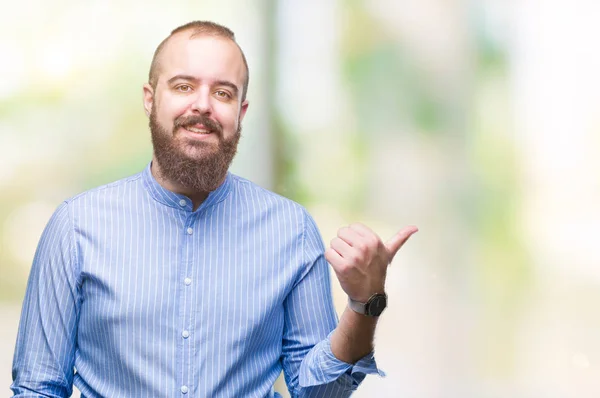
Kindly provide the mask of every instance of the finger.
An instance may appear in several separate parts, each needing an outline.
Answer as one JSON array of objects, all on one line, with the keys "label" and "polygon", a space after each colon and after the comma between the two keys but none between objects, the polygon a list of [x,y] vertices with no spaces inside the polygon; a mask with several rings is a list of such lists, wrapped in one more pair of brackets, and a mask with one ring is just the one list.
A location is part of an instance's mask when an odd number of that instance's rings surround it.
[{"label": "finger", "polygon": [[350,225],[350,228],[358,233],[363,236],[373,236],[373,235],[378,237],[376,233],[367,226],[361,223],[354,223]]},{"label": "finger", "polygon": [[383,244],[382,243],[381,239],[375,232],[365,225],[360,223],[355,223],[350,226],[350,228],[358,233],[363,237],[362,241],[369,247],[376,248]]},{"label": "finger", "polygon": [[341,257],[346,258],[350,258],[353,249],[350,245],[340,238],[336,236],[331,242],[331,248],[337,252]]},{"label": "finger", "polygon": [[326,250],[324,254],[326,259],[333,267],[337,267],[341,265],[343,261],[343,259],[339,253],[331,247],[327,249]]},{"label": "finger", "polygon": [[418,231],[418,228],[415,226],[407,226],[401,230],[386,242],[385,246],[390,256],[388,261],[392,262],[391,261],[397,252],[412,235]]},{"label": "finger", "polygon": [[353,247],[359,242],[364,239],[362,235],[361,235],[356,231],[348,227],[344,227],[346,228],[341,228],[338,232],[338,237],[348,244],[349,245]]}]

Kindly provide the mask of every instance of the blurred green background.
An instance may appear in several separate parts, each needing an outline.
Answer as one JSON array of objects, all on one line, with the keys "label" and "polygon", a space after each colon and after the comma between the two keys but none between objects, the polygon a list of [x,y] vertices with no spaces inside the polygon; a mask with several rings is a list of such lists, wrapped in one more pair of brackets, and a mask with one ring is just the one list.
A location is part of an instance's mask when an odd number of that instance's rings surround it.
[{"label": "blurred green background", "polygon": [[[233,171],[308,207],[328,243],[340,226],[357,221],[367,223],[385,239],[405,224],[416,224],[421,229],[401,251],[388,275],[389,307],[377,331],[377,359],[388,378],[368,377],[355,397],[457,398],[518,397],[600,397],[600,253],[597,242],[600,232],[600,53],[597,48],[599,3],[580,0],[467,0],[173,1],[4,1],[0,24],[0,387],[7,394],[21,302],[37,241],[52,212],[61,201],[82,191],[141,171],[151,158],[150,138],[142,105],[142,90],[155,46],[177,26],[194,19],[211,19],[233,28],[250,64],[250,106]],[[333,278],[336,306],[341,312],[346,300]]]}]

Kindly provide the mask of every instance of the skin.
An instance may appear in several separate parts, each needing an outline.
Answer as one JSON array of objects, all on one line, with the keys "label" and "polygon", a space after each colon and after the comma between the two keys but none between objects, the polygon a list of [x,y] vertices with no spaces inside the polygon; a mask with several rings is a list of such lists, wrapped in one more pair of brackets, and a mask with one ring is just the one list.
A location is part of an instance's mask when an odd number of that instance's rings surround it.
[{"label": "skin", "polygon": [[[174,121],[179,117],[202,115],[222,125],[222,137],[214,133],[202,135],[179,127],[172,133],[178,148],[191,158],[200,158],[208,151],[217,151],[219,139],[230,138],[235,134],[248,109],[248,101],[241,99],[245,70],[240,51],[235,44],[228,39],[204,36],[189,39],[190,32],[182,32],[171,37],[163,50],[156,89],[147,84],[143,86],[145,112],[149,117],[153,111],[157,121],[166,131],[173,131]],[[347,295],[357,301],[366,302],[371,295],[384,292],[387,268],[396,253],[417,229],[414,225],[404,228],[385,243],[376,234],[363,224],[353,224],[348,227],[341,228],[325,253],[326,258],[333,268],[342,288]],[[337,358],[347,363],[354,363],[373,350],[373,339],[378,318],[364,316],[346,308],[331,338],[332,352]],[[161,167],[154,156],[152,164],[152,173],[159,183],[168,190],[191,197],[196,209],[210,192],[197,192],[168,179],[161,174]],[[202,129],[206,126],[195,126]]]}]

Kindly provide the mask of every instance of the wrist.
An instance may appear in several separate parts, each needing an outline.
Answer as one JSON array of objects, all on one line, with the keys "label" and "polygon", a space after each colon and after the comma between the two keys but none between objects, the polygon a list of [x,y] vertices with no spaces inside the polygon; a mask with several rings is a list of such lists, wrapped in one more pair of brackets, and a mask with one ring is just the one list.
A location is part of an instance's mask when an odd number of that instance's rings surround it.
[{"label": "wrist", "polygon": [[348,296],[348,307],[355,312],[359,314],[371,317],[376,317],[380,316],[387,306],[387,294],[383,293],[375,293],[366,300],[364,302],[356,300]]},{"label": "wrist", "polygon": [[348,294],[348,298],[354,301],[365,303],[374,295],[377,294],[385,294],[385,287],[383,286],[376,286],[378,287],[373,287],[366,291],[359,294]]}]

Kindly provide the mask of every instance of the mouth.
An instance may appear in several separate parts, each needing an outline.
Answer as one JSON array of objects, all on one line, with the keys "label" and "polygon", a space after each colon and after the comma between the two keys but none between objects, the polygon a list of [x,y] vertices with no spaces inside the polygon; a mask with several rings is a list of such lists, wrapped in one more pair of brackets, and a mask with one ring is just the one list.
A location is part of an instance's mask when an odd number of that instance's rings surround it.
[{"label": "mouth", "polygon": [[192,140],[206,140],[215,135],[215,133],[211,130],[202,125],[194,125],[190,126],[182,126],[181,128],[184,136]]},{"label": "mouth", "polygon": [[186,126],[182,127],[186,130],[193,133],[198,134],[207,135],[205,134],[209,134],[213,133],[204,126],[205,125],[199,124],[195,124],[197,125]]}]

